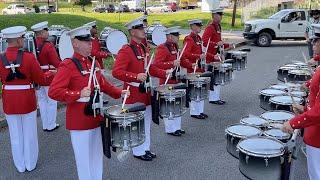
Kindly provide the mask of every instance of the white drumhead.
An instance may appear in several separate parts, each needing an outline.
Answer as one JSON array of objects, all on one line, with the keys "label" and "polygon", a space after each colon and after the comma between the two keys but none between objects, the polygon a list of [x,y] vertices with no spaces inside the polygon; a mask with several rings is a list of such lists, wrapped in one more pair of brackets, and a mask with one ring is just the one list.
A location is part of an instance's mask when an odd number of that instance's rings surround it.
[{"label": "white drumhead", "polygon": [[236,125],[231,125],[224,131],[228,134],[235,137],[244,138],[252,136],[258,136],[262,134],[262,132],[259,128],[247,125],[241,124],[234,124]]},{"label": "white drumhead", "polygon": [[[291,105],[293,104],[292,100],[290,96],[277,96],[270,98],[270,102],[280,105]],[[293,100],[297,103],[301,104],[302,102],[302,98],[297,97],[293,97]]]},{"label": "white drumhead", "polygon": [[268,111],[266,112],[262,114],[261,113],[261,117],[269,121],[278,123],[282,123],[291,119],[294,117],[294,114],[290,112],[284,111]]},{"label": "white drumhead", "polygon": [[152,33],[152,41],[156,46],[157,44],[157,46],[166,42],[166,35],[164,31],[165,29],[166,31],[166,27],[165,27],[161,25],[156,25],[158,26],[154,26]]},{"label": "white drumhead", "polygon": [[106,42],[106,46],[109,52],[116,55],[122,47],[124,45],[128,43],[128,40],[126,34],[119,30],[115,30],[111,32],[110,33],[107,37]]},{"label": "white drumhead", "polygon": [[261,127],[265,126],[268,122],[264,119],[259,117],[247,117],[242,119],[241,118],[240,123],[254,126]]},{"label": "white drumhead", "polygon": [[275,138],[279,140],[289,139],[291,135],[288,133],[283,132],[282,130],[277,128],[273,128],[273,129],[268,130],[264,132],[265,135],[271,137]]},{"label": "white drumhead", "polygon": [[281,90],[275,89],[265,89],[261,91],[260,90],[260,94],[267,96],[274,96],[283,95],[287,93]]},{"label": "white drumhead", "polygon": [[67,35],[67,32],[69,31],[65,31],[63,32],[62,33],[59,41],[58,48],[58,49],[61,60],[63,60],[67,58],[71,58],[73,56],[74,52],[73,47],[72,45],[70,36]]}]

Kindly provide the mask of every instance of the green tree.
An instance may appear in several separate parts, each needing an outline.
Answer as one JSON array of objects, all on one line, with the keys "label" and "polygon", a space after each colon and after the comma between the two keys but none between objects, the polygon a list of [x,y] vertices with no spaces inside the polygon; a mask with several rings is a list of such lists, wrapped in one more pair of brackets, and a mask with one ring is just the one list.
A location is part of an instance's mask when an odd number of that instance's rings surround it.
[{"label": "green tree", "polygon": [[91,0],[76,0],[75,3],[75,5],[80,5],[82,7],[82,11],[85,11],[85,6],[91,4],[92,3]]}]

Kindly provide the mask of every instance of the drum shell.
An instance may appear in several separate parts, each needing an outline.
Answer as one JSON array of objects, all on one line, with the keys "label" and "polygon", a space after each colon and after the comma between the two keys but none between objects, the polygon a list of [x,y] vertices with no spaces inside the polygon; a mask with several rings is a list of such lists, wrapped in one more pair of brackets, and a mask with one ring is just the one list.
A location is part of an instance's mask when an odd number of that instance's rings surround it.
[{"label": "drum shell", "polygon": [[222,64],[218,67],[215,67],[214,70],[214,84],[217,85],[225,85],[230,83],[233,79],[233,71],[232,64],[229,65],[231,66],[226,66],[226,64]]},{"label": "drum shell", "polygon": [[[273,102],[269,100],[270,105],[271,109],[269,110],[280,110],[293,112],[292,105],[293,104],[278,104],[275,102]],[[305,103],[303,102],[297,102],[298,104],[302,105]]]},{"label": "drum shell", "polygon": [[288,76],[288,80],[291,82],[297,83],[301,83],[309,80],[310,78],[311,80],[311,76],[309,75],[300,75],[294,74],[289,72]]},{"label": "drum shell", "polygon": [[[282,94],[268,94],[262,93],[263,90],[269,90],[267,89],[263,89],[262,92],[261,90],[259,94],[260,103],[260,107],[265,110],[267,110],[267,111],[272,109],[272,108],[269,101],[271,97],[273,97],[277,95],[285,95],[286,93],[285,94],[284,90]],[[280,90],[273,90],[276,91],[282,91]]]},{"label": "drum shell", "polygon": [[190,99],[194,101],[200,101],[204,100],[208,97],[208,93],[210,84],[210,78],[196,78],[192,79],[188,79],[188,90],[189,88]]},{"label": "drum shell", "polygon": [[234,70],[241,71],[246,69],[247,67],[247,54],[246,52],[238,51],[229,51],[231,52],[227,52],[226,57],[226,59],[234,59],[235,61],[235,65],[233,65],[234,69]]},{"label": "drum shell", "polygon": [[184,90],[180,90],[181,93],[179,94],[176,93],[171,95],[169,94],[170,95],[164,94],[166,95],[160,94],[159,95],[159,113],[162,118],[167,118],[172,119],[177,117],[181,117],[185,112],[186,114],[186,106],[185,108],[186,102],[186,93]]},{"label": "drum shell", "polygon": [[[280,180],[281,178],[282,171],[281,170],[282,166],[281,165],[281,157],[266,158],[251,156],[239,151],[239,169],[242,174],[248,178],[254,180]],[[266,159],[267,161],[269,163],[266,163]]]},{"label": "drum shell", "polygon": [[140,145],[144,143],[145,139],[145,132],[144,119],[143,114],[141,114],[135,119],[130,119],[130,122],[126,125],[128,126],[124,126],[121,124],[125,121],[122,120],[109,118],[109,121],[111,121],[111,125],[110,129],[111,133],[111,143],[112,147],[121,148],[125,147],[126,145],[132,148]]},{"label": "drum shell", "polygon": [[241,138],[233,136],[229,134],[226,134],[227,144],[226,148],[228,153],[229,153],[236,158],[239,158],[239,151],[237,149],[237,144],[238,144],[240,140],[242,140]]}]

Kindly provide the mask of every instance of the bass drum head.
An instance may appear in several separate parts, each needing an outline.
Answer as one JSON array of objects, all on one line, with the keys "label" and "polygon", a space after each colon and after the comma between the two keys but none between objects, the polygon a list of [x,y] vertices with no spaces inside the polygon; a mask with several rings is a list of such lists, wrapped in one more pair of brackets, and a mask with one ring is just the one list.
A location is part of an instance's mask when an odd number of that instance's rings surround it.
[{"label": "bass drum head", "polygon": [[167,28],[161,25],[157,25],[155,26],[150,26],[148,29],[148,33],[151,33],[151,39],[148,39],[154,44],[158,46],[161,44],[165,43],[166,41],[166,33],[163,31]]},{"label": "bass drum head", "polygon": [[58,45],[58,49],[59,55],[61,60],[63,60],[67,58],[72,58],[73,54],[74,54],[74,50],[71,42],[71,37],[67,35],[67,32],[69,31],[63,31],[59,40]]},{"label": "bass drum head", "polygon": [[117,55],[119,51],[123,46],[123,45],[128,44],[128,40],[126,34],[121,31],[117,30],[113,30],[115,31],[111,31],[109,35],[107,37],[106,42],[106,46],[109,52],[111,52],[113,54]]}]

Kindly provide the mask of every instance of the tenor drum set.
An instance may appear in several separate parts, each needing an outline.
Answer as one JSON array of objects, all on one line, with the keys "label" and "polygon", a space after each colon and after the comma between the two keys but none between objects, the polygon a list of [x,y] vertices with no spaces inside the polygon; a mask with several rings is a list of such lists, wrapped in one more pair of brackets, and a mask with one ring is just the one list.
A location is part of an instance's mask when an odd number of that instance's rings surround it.
[{"label": "tenor drum set", "polygon": [[298,83],[302,83],[310,79],[311,78],[311,74],[309,68],[307,64],[302,62],[293,62],[295,63],[286,64],[280,67],[279,68],[277,72],[278,74],[278,80],[284,82],[286,78],[289,82]]}]

